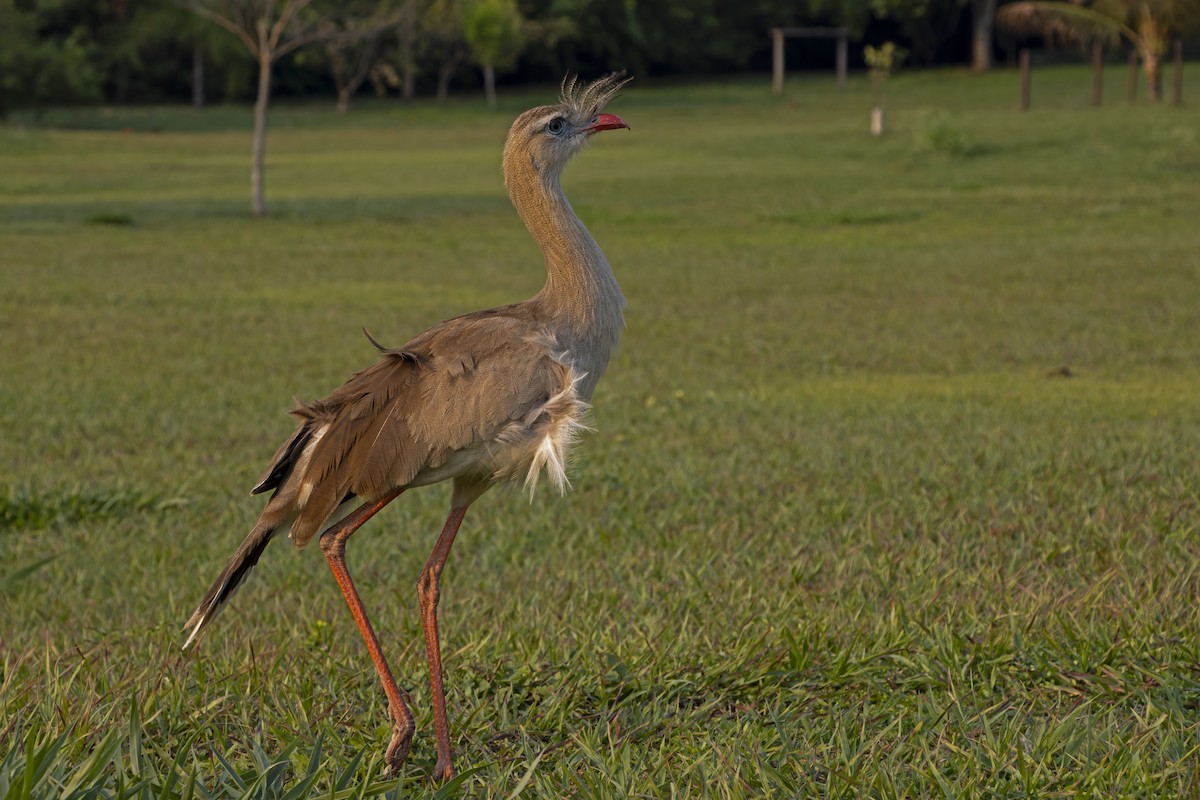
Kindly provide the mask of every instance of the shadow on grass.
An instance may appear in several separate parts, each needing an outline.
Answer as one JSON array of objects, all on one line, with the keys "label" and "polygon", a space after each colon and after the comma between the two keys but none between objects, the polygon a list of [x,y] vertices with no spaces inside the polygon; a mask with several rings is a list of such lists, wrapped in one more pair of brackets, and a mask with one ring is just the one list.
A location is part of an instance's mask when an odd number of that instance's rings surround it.
[{"label": "shadow on grass", "polygon": [[[446,218],[473,217],[507,212],[511,207],[507,198],[501,195],[422,195],[379,197],[291,198],[268,199],[268,213],[266,220],[340,223],[347,221],[373,220],[394,223],[414,223]],[[60,200],[21,202],[4,205],[5,222],[12,224],[49,223],[76,223],[100,226],[129,228],[153,223],[190,222],[201,220],[252,220],[248,198],[236,201],[199,198],[170,201],[154,200],[138,200],[119,202],[108,200],[65,202]]]}]

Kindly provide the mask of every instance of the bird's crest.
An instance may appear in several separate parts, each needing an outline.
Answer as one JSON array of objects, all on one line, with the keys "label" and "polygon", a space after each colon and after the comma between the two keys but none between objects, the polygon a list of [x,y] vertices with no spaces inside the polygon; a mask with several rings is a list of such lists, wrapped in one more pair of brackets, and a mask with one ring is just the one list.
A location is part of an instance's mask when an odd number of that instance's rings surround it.
[{"label": "bird's crest", "polygon": [[622,71],[606,75],[588,84],[580,84],[577,75],[566,75],[561,85],[561,104],[570,109],[580,118],[587,119],[597,114],[620,93],[621,89],[633,80]]}]

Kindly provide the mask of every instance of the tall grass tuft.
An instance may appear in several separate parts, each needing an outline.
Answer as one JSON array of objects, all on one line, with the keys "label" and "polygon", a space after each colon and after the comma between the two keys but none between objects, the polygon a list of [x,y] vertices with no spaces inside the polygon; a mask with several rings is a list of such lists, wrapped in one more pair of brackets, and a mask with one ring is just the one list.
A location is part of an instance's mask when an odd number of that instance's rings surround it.
[{"label": "tall grass tuft", "polygon": [[918,114],[913,130],[914,149],[919,153],[931,153],[958,158],[964,158],[978,156],[987,152],[987,148],[980,144],[959,118],[945,111],[935,110]]},{"label": "tall grass tuft", "polygon": [[104,489],[79,487],[41,490],[28,486],[0,486],[0,535],[6,530],[34,530],[59,525],[76,525],[81,523],[160,511],[181,504],[180,499],[167,499],[158,493],[126,488]]}]

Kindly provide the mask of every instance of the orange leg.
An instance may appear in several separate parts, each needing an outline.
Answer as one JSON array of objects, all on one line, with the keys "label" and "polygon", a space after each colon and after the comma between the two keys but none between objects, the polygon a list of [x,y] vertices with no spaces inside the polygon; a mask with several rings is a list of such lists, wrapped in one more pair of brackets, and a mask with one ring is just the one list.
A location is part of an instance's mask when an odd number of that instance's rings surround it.
[{"label": "orange leg", "polygon": [[362,635],[377,670],[389,703],[389,710],[395,722],[395,731],[386,753],[386,771],[390,774],[397,772],[407,757],[415,727],[415,721],[396,684],[348,570],[345,559],[345,545],[350,536],[376,513],[398,496],[404,490],[398,489],[371,503],[366,503],[324,532],[320,538],[321,547]]},{"label": "orange leg", "polygon": [[468,506],[453,507],[417,584],[423,628],[426,645],[434,709],[438,756],[433,779],[440,781],[447,780],[455,776],[448,726],[448,716],[446,708],[437,617],[437,610],[440,593],[440,576],[459,528]]}]

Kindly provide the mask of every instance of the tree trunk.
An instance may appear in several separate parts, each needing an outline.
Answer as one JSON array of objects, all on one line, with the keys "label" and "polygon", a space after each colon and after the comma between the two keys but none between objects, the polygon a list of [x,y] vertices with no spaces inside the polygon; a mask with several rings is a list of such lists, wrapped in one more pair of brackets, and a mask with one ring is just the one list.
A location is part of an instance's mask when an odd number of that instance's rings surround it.
[{"label": "tree trunk", "polygon": [[[114,101],[118,104],[125,104],[128,100],[130,80],[130,65],[127,56],[119,55],[113,69]],[[126,27],[130,3],[118,1],[110,5],[115,14],[115,21],[122,30]],[[21,4],[14,4],[19,8]]]},{"label": "tree trunk", "polygon": [[445,103],[448,99],[448,89],[450,81],[457,67],[457,60],[446,61],[439,69],[437,88],[437,92],[436,96],[439,103]]},{"label": "tree trunk", "polygon": [[1127,99],[1129,104],[1133,106],[1136,102],[1137,84],[1137,73],[1138,53],[1136,49],[1131,49],[1129,55],[1127,79]]},{"label": "tree trunk", "polygon": [[405,101],[412,101],[415,97],[415,65],[411,59],[407,59],[404,65],[402,80],[402,96]]},{"label": "tree trunk", "polygon": [[402,81],[401,86],[402,98],[406,101],[412,101],[415,96],[415,83],[416,71],[415,56],[417,32],[417,7],[416,0],[407,0],[403,7],[403,14],[398,29],[398,39],[400,52]]},{"label": "tree trunk", "polygon": [[261,46],[259,57],[259,73],[258,90],[255,108],[255,123],[252,150],[251,186],[252,192],[252,214],[256,217],[266,216],[264,180],[264,169],[266,126],[266,117],[270,91],[272,62],[271,55],[264,42]]},{"label": "tree trunk", "polygon": [[378,50],[378,33],[371,33],[365,41],[359,43],[360,50],[353,71],[346,73],[338,84],[338,113],[343,114],[348,111],[351,99],[358,91],[369,75],[372,67],[376,62],[376,57]]},{"label": "tree trunk", "polygon": [[1158,54],[1154,53],[1145,53],[1143,56],[1148,91],[1150,99],[1153,104],[1157,104],[1161,99],[1162,89],[1161,85],[1160,60]]},{"label": "tree trunk", "polygon": [[205,72],[203,44],[197,36],[193,43],[192,58],[192,106],[198,110],[205,106],[205,91],[204,82]]},{"label": "tree trunk", "polygon": [[988,71],[992,65],[992,33],[996,7],[996,0],[972,0],[973,25],[972,44],[972,70],[979,73]]},{"label": "tree trunk", "polygon": [[497,101],[495,87],[495,74],[493,66],[489,64],[483,64],[483,73],[485,88],[485,94],[489,108],[494,109],[497,107]]},{"label": "tree trunk", "polygon": [[115,66],[113,72],[113,81],[114,91],[113,98],[115,103],[121,105],[125,104],[128,98],[130,81],[129,72],[129,67],[125,60],[121,59]]},{"label": "tree trunk", "polygon": [[1031,104],[1031,74],[1030,53],[1028,48],[1022,48],[1019,55],[1020,71],[1020,111],[1028,111]]}]

